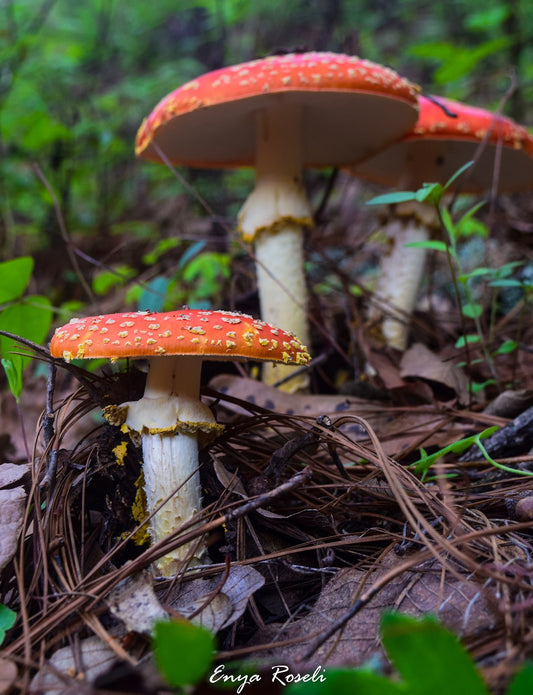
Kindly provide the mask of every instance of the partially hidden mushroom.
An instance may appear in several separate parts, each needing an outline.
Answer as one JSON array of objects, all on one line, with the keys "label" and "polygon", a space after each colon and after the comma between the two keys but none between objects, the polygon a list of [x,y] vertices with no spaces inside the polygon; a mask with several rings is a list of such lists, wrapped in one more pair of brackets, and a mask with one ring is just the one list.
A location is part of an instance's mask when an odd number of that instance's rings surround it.
[{"label": "partially hidden mushroom", "polygon": [[[329,167],[355,163],[373,154],[405,133],[414,125],[417,115],[416,88],[392,70],[357,57],[330,53],[311,52],[273,56],[210,72],[181,86],[164,98],[144,121],[137,135],[136,154],[143,158],[160,161],[165,157],[174,164],[207,167],[255,167],[256,185],[239,213],[239,228],[244,239],[254,243],[262,318],[300,336],[304,343],[310,343],[307,315],[307,297],[303,258],[303,230],[313,225],[311,208],[302,181],[302,167]],[[263,378],[267,383],[275,383],[286,371],[265,366]],[[292,391],[306,387],[307,375],[289,380],[285,389]]]},{"label": "partially hidden mushroom", "polygon": [[[55,331],[50,346],[52,356],[66,360],[92,358],[148,358],[149,366],[144,394],[140,400],[121,404],[108,410],[108,418],[142,440],[143,468],[148,513],[151,517],[149,530],[152,542],[157,543],[191,519],[201,510],[202,502],[199,472],[198,440],[215,437],[220,430],[210,409],[199,397],[202,360],[266,360],[284,364],[307,365],[310,359],[306,348],[293,334],[246,315],[231,312],[188,309],[163,313],[133,312],[77,318]],[[174,575],[186,561],[200,562],[207,548],[204,540],[198,543],[180,546],[155,562],[157,572],[164,576]]]},{"label": "partially hidden mushroom", "polygon": [[[425,183],[445,183],[464,165],[475,158],[475,163],[450,187],[466,193],[478,193],[491,189],[501,192],[511,192],[529,189],[533,186],[533,138],[526,129],[510,119],[479,108],[439,97],[430,98],[419,96],[420,112],[418,122],[411,132],[378,154],[349,169],[351,175],[404,190],[415,190]],[[385,223],[387,249],[383,255],[375,294],[377,299],[369,315],[370,321],[380,324],[384,340],[387,345],[402,351],[406,348],[409,332],[409,320],[414,308],[421,281],[424,275],[427,250],[419,247],[406,248],[406,244],[429,240],[432,227],[438,227],[434,209],[427,205],[410,201],[392,207]]]}]

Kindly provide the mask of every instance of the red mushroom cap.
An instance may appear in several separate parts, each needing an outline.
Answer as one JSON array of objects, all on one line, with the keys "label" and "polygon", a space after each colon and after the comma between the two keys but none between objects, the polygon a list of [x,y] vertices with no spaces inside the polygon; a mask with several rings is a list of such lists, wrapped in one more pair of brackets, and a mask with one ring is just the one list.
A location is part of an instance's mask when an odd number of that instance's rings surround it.
[{"label": "red mushroom cap", "polygon": [[524,128],[511,119],[492,113],[486,110],[439,97],[435,97],[453,117],[431,99],[419,96],[420,111],[418,121],[413,130],[382,152],[350,169],[353,175],[390,186],[405,185],[409,187],[418,187],[425,183],[435,182],[444,183],[463,165],[473,159],[480,144],[485,141],[485,146],[475,166],[457,182],[463,191],[476,192],[489,188],[492,184],[496,148],[501,142],[502,154],[498,185],[502,191],[524,190],[533,187],[533,136]]},{"label": "red mushroom cap", "polygon": [[398,138],[414,125],[417,113],[417,88],[392,70],[357,57],[331,53],[312,52],[273,56],[210,72],[179,87],[160,101],[139,129],[136,141],[136,155],[159,162],[161,158],[152,143],[156,144],[174,164],[208,167],[253,166],[255,158],[255,127],[254,114],[276,99],[303,106],[303,166],[330,166],[356,162]]},{"label": "red mushroom cap", "polygon": [[205,358],[235,360],[243,359],[274,361],[304,365],[311,361],[307,349],[293,334],[246,315],[232,312],[188,309],[163,313],[139,312],[114,314],[72,319],[70,323],[56,330],[50,344],[50,352],[53,357],[61,357],[67,361],[85,358],[104,358],[115,359],[127,357],[133,358],[181,355],[197,355]]}]

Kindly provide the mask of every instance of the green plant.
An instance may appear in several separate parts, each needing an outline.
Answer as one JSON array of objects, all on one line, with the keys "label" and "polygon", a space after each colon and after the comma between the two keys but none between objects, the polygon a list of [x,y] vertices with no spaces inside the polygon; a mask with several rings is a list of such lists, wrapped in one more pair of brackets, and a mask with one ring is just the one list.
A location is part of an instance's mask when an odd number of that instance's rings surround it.
[{"label": "green plant", "polygon": [[[24,296],[32,275],[34,263],[32,257],[21,257],[12,260],[0,263],[0,330],[15,334],[39,344],[43,342],[50,328],[52,317],[52,306],[46,297],[39,295]],[[22,390],[22,373],[31,361],[31,355],[23,354],[23,348],[13,339],[0,334],[0,348],[1,362],[6,374],[10,389],[18,403]]]},{"label": "green plant", "polygon": [[3,604],[0,604],[0,646],[3,642],[7,631],[12,628],[16,620],[17,614],[9,608]]},{"label": "green plant", "polygon": [[217,307],[221,300],[221,296],[224,284],[230,278],[230,264],[231,260],[228,254],[205,250],[205,242],[201,241],[191,245],[182,256],[178,264],[177,271],[168,282],[164,307],[169,309],[178,306],[185,305],[195,308],[210,308]]},{"label": "green plant", "polygon": [[[159,621],[155,625],[153,640],[154,654],[158,667],[170,685],[176,687],[186,686],[197,683],[206,673],[212,662],[215,651],[215,640],[213,636],[208,630],[194,625],[186,620]],[[182,658],[185,653],[187,658]]]},{"label": "green plant", "polygon": [[439,459],[447,454],[452,453],[459,454],[476,445],[484,459],[493,466],[501,470],[517,475],[532,476],[533,472],[510,467],[496,461],[490,456],[481,440],[488,437],[498,430],[498,426],[493,426],[471,436],[462,439],[452,443],[432,454],[428,455],[423,448],[420,449],[420,458],[416,461],[409,465],[415,469],[416,474],[421,475],[423,479],[432,465]]},{"label": "green plant", "polygon": [[[474,393],[490,383],[500,384],[493,361],[496,356],[512,352],[518,344],[519,336],[513,341],[506,340],[496,348],[492,348],[498,292],[502,287],[520,287],[524,295],[524,307],[530,298],[533,288],[529,283],[516,280],[511,276],[515,269],[522,264],[518,262],[507,263],[498,268],[478,267],[469,272],[462,272],[458,243],[461,238],[475,234],[486,236],[488,231],[480,222],[475,220],[474,215],[485,204],[481,201],[468,209],[455,221],[443,199],[453,182],[471,166],[473,162],[469,162],[462,167],[444,184],[425,184],[418,191],[402,191],[378,196],[367,202],[371,205],[392,204],[408,201],[415,201],[432,205],[435,209],[445,238],[441,240],[433,240],[414,242],[406,246],[428,249],[446,254],[454,288],[456,301],[460,311],[462,334],[455,344],[455,348],[464,348],[467,356],[467,363],[471,364],[468,347],[473,344],[479,344],[485,361],[489,367],[492,378],[482,383],[471,383],[470,388]],[[490,315],[488,335],[484,330],[481,320],[485,308],[474,296],[474,285],[481,280],[485,282],[493,289],[490,305]],[[472,320],[476,332],[467,330],[466,320]]]}]

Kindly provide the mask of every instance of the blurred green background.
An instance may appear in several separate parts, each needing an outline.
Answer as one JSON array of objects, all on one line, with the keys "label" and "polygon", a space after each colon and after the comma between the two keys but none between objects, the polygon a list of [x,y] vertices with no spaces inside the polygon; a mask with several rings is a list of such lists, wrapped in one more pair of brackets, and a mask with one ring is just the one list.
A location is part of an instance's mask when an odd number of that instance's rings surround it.
[{"label": "blurred green background", "polygon": [[[453,0],[430,2],[411,0],[163,0],[148,3],[135,0],[5,0],[0,3],[0,261],[26,254],[36,256],[35,289],[49,295],[56,306],[72,309],[122,286],[120,301],[159,309],[163,295],[168,304],[213,302],[230,279],[229,265],[243,250],[228,248],[228,230],[251,185],[251,172],[182,171],[185,180],[206,201],[213,215],[164,167],[136,160],[132,151],[136,129],[160,98],[178,85],[206,71],[284,50],[330,50],[357,54],[392,67],[428,91],[494,109],[506,95],[504,112],[525,124],[533,124],[533,0]],[[82,272],[88,278],[85,290],[68,254],[75,254]]]}]

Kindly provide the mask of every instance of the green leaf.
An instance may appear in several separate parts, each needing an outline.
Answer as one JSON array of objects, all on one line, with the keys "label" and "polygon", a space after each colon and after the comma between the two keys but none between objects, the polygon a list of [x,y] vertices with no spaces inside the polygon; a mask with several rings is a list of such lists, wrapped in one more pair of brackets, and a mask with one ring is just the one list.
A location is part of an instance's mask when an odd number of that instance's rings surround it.
[{"label": "green leaf", "polygon": [[533,663],[528,663],[516,674],[507,691],[506,690],[506,695],[531,695],[533,692]]},{"label": "green leaf", "polygon": [[[41,344],[47,336],[52,321],[52,308],[50,302],[47,298],[39,296],[31,296],[18,303],[10,306],[0,312],[0,329],[28,339],[36,343]],[[24,346],[10,338],[0,335],[0,354],[4,368],[15,397],[19,400],[22,387],[22,373],[31,360],[31,355],[26,356],[18,353],[28,351]]]},{"label": "green leaf", "polygon": [[462,336],[456,341],[455,346],[457,348],[463,348],[467,344],[472,344],[480,342],[481,339],[479,335],[474,334],[470,334],[465,336]]},{"label": "green leaf", "polygon": [[447,232],[452,244],[456,241],[457,237],[457,231],[452,219],[451,215],[449,211],[445,206],[441,210],[441,217]]},{"label": "green leaf", "polygon": [[283,691],[288,695],[336,695],[347,693],[354,695],[408,695],[409,691],[405,687],[367,669],[362,668],[355,670],[328,670],[325,677],[325,681],[305,682],[290,685]]},{"label": "green leaf", "polygon": [[211,665],[215,648],[215,641],[213,635],[205,629],[194,625],[185,620],[156,622],[153,641],[156,663],[170,685],[175,687],[193,684],[197,683],[207,671]]},{"label": "green leaf", "polygon": [[206,242],[202,240],[190,245],[187,249],[182,255],[178,264],[178,269],[182,269],[189,263],[205,248]]},{"label": "green leaf", "polygon": [[445,85],[466,75],[472,73],[480,62],[492,54],[500,52],[512,41],[512,37],[503,37],[487,41],[474,46],[463,46],[446,42],[426,42],[412,46],[408,50],[409,54],[434,62],[440,63],[440,67],[435,72],[433,78],[437,84]]},{"label": "green leaf", "polygon": [[5,372],[10,390],[18,403],[22,392],[23,383],[22,378],[22,370],[19,362],[6,358],[1,358],[0,361]]},{"label": "green leaf", "polygon": [[466,284],[471,278],[480,277],[484,277],[492,275],[494,271],[490,268],[481,267],[477,267],[469,273],[461,275],[457,278],[462,284]]},{"label": "green leaf", "polygon": [[457,179],[460,176],[466,171],[475,163],[471,160],[458,169],[448,180],[444,186],[442,191],[446,191]]},{"label": "green leaf", "polygon": [[484,32],[491,28],[498,28],[501,24],[509,15],[512,9],[504,4],[503,6],[487,7],[481,11],[474,12],[465,18],[465,28]]},{"label": "green leaf", "polygon": [[168,278],[161,276],[157,276],[150,281],[147,287],[143,290],[139,300],[138,311],[150,311],[155,312],[162,311],[167,294],[169,283]]},{"label": "green leaf", "polygon": [[442,186],[438,183],[425,183],[420,189],[416,191],[415,195],[415,199],[419,202],[424,202],[428,204],[438,205],[440,201],[442,194],[443,190]]},{"label": "green leaf", "polygon": [[476,443],[494,433],[499,427],[493,426],[484,430],[480,433],[457,441],[450,444],[434,453],[429,456],[423,449],[419,449],[421,454],[420,459],[414,462],[409,467],[414,467],[416,475],[424,473],[438,460],[449,453],[461,454]]},{"label": "green leaf", "polygon": [[456,224],[457,232],[457,236],[469,237],[476,235],[483,238],[488,238],[489,232],[487,225],[472,216],[487,203],[485,201],[481,201],[469,209],[460,219]]},{"label": "green leaf", "polygon": [[490,287],[503,288],[522,288],[524,284],[519,281],[511,278],[506,279],[497,279],[489,282]]},{"label": "green leaf", "polygon": [[509,354],[513,352],[518,348],[518,343],[515,341],[510,339],[503,342],[495,352],[494,355],[500,355]]},{"label": "green leaf", "polygon": [[183,242],[180,239],[171,237],[172,238],[163,238],[156,243],[153,249],[145,254],[142,259],[144,264],[149,265],[153,265],[162,257],[178,246]]},{"label": "green leaf", "polygon": [[436,240],[428,240],[426,241],[411,242],[404,245],[407,248],[422,248],[446,253],[448,246],[444,242]]},{"label": "green leaf", "polygon": [[473,661],[455,635],[439,624],[437,620],[430,616],[418,620],[398,613],[384,613],[381,622],[382,641],[389,657],[409,687],[407,691],[410,695],[450,695],[450,674],[453,674],[453,695],[490,695]]},{"label": "green leaf", "polygon": [[373,198],[366,202],[366,205],[371,205],[394,204],[414,200],[416,199],[416,192],[394,192],[391,193],[380,195]]},{"label": "green leaf", "polygon": [[[485,388],[490,385],[495,385],[496,381],[493,379],[489,379],[482,382],[471,382],[469,386],[470,386],[470,391],[475,394],[481,392]],[[531,476],[531,472],[527,471],[526,474]]]},{"label": "green leaf", "polygon": [[20,298],[24,292],[30,280],[34,264],[32,257],[21,257],[15,259],[0,263],[0,305],[14,300]]},{"label": "green leaf", "polygon": [[102,296],[108,293],[113,287],[124,284],[135,275],[135,270],[127,265],[123,264],[115,267],[113,270],[103,270],[96,274],[92,282],[92,290],[98,295]]},{"label": "green leaf", "polygon": [[9,608],[3,604],[0,604],[0,645],[4,640],[6,631],[13,627],[16,620],[17,614]]},{"label": "green leaf", "polygon": [[461,308],[462,313],[465,317],[474,319],[482,315],[483,311],[483,307],[477,303],[464,303]]}]

